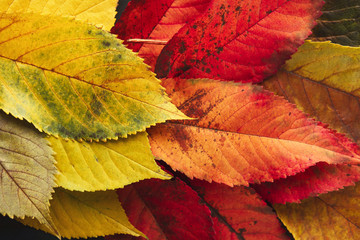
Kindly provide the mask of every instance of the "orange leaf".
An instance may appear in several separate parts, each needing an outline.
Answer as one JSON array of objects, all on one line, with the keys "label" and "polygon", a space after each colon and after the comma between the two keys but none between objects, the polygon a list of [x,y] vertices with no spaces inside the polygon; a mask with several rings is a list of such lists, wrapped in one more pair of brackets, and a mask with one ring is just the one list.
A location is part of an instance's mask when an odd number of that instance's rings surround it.
[{"label": "orange leaf", "polygon": [[165,79],[164,84],[175,105],[187,115],[198,120],[175,121],[159,125],[149,130],[151,147],[154,155],[168,163],[173,169],[181,171],[191,178],[195,177],[201,179],[232,185],[243,185],[264,181],[270,181],[292,175],[304,170],[318,162],[339,163],[349,162],[358,163],[360,159],[357,146],[348,139],[340,135],[336,135],[330,130],[311,119],[282,98],[264,90],[259,86],[228,83],[204,79],[198,80],[183,80]]}]

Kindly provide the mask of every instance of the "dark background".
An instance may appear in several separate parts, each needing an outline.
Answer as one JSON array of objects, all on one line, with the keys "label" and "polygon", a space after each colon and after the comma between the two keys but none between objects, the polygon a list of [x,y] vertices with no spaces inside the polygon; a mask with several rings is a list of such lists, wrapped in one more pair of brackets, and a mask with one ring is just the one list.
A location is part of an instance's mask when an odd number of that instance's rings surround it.
[{"label": "dark background", "polygon": [[[46,233],[26,226],[6,216],[2,216],[0,213],[0,240],[59,240],[52,235]],[[130,0],[119,0],[117,11],[116,19],[118,19]],[[100,237],[98,238],[89,238],[86,240],[102,240],[105,238]]]}]

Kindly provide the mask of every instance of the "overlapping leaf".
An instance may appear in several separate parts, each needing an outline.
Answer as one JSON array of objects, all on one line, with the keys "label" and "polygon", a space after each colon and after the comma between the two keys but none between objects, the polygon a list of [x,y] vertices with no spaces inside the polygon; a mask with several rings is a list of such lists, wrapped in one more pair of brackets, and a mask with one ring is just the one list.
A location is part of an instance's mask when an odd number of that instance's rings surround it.
[{"label": "overlapping leaf", "polygon": [[299,48],[299,51],[293,55],[291,60],[287,61],[283,69],[276,75],[263,83],[265,88],[285,97],[289,101],[296,104],[296,106],[318,120],[327,123],[332,128],[344,133],[358,143],[360,143],[360,122],[358,121],[360,114],[360,83],[359,79],[360,73],[360,48],[352,48],[326,42],[311,42],[309,41]]},{"label": "overlapping leaf", "polygon": [[[186,239],[190,240],[207,239],[211,240],[214,239],[214,232],[212,228],[212,223],[209,210],[204,204],[200,203],[200,199],[192,189],[179,180],[169,181],[154,180],[147,180],[127,186],[123,189],[118,190],[119,198],[131,222],[148,237],[152,240],[161,240]],[[108,240],[123,239],[131,239],[127,236],[113,236],[107,238]]]},{"label": "overlapping leaf", "polygon": [[[165,43],[171,39],[178,31],[179,29],[206,10],[211,0],[143,0],[132,0],[110,32],[117,34],[119,38],[124,40],[133,39],[145,39],[161,41]],[[125,41],[127,47],[139,53],[139,56],[145,59],[145,63],[149,64],[153,68],[155,67],[156,61],[164,45],[160,44],[154,44],[145,42],[137,43],[133,43]]]},{"label": "overlapping leaf", "polygon": [[49,212],[49,201],[55,185],[54,176],[57,172],[55,166],[55,161],[52,155],[53,152],[44,138],[42,134],[36,132],[26,123],[8,116],[1,112],[0,115],[0,210],[1,214],[10,216],[12,218],[15,216],[21,218],[27,216],[37,218],[42,224],[46,225],[53,234],[57,234],[57,230],[52,221]]},{"label": "overlapping leaf", "polygon": [[18,118],[25,118],[32,123],[39,129],[51,134],[72,138],[101,139],[123,137],[135,132],[143,130],[153,124],[173,118],[184,118],[183,114],[170,103],[158,81],[137,56],[127,49],[113,36],[90,25],[63,18],[43,16],[32,14],[3,14],[0,20],[0,80],[1,84],[0,97],[0,107],[6,112],[10,112]]},{"label": "overlapping leaf", "polygon": [[220,240],[250,239],[257,240],[266,239],[271,240],[290,239],[286,232],[282,227],[273,210],[262,200],[260,198],[253,189],[241,186],[232,188],[230,187],[215,183],[209,183],[202,181],[195,180],[190,182],[191,187],[195,189],[202,198],[210,207],[212,213],[216,235],[215,239]]},{"label": "overlapping leaf", "polygon": [[271,203],[275,203],[298,202],[303,199],[325,193],[337,190],[344,187],[353,185],[360,180],[360,167],[357,165],[345,164],[340,164],[336,165],[323,163],[318,163],[318,164],[307,169],[303,172],[297,174],[283,179],[279,179],[272,182],[266,182],[259,185],[253,185],[253,186],[263,199]]},{"label": "overlapping leaf", "polygon": [[126,139],[120,139],[116,141],[109,141],[105,143],[92,143],[71,141],[67,141],[50,137],[49,140],[53,149],[56,153],[57,166],[59,173],[57,176],[57,184],[62,187],[70,190],[83,191],[94,191],[121,188],[127,185],[144,179],[151,178],[169,179],[169,176],[158,167],[151,152],[146,133],[139,133]]},{"label": "overlapping leaf", "polygon": [[151,147],[155,156],[169,164],[174,170],[179,170],[188,176],[231,185],[247,184],[262,181],[269,181],[295,174],[319,162],[335,163],[352,162],[359,162],[358,147],[341,135],[336,135],[331,131],[320,124],[308,118],[293,106],[283,99],[263,90],[260,86],[245,85],[207,80],[197,80],[177,81],[173,79],[165,79],[164,84],[175,105],[179,107],[185,114],[198,119],[194,121],[180,121],[163,124],[149,130]]},{"label": "overlapping leaf", "polygon": [[359,212],[360,204],[359,200],[360,194],[360,187],[358,183],[356,186],[347,188],[339,191],[326,194],[317,197],[306,199],[300,204],[296,204],[276,205],[274,206],[278,215],[290,232],[294,235],[295,239],[339,239],[354,240],[360,238],[360,228],[359,230],[360,220]]},{"label": "overlapping leaf", "polygon": [[88,22],[99,26],[103,26],[105,30],[109,30],[113,25],[115,20],[117,0],[90,0],[86,1],[80,0],[63,1],[53,0],[3,0],[0,4],[0,12],[12,13],[16,12],[21,13],[30,12],[41,13],[45,15],[55,15],[75,17],[76,19]]},{"label": "overlapping leaf", "polygon": [[310,29],[314,26],[315,20],[319,15],[319,10],[322,5],[322,0],[281,0],[275,2],[271,0],[221,0],[213,2],[209,10],[194,21],[184,26],[163,49],[157,61],[156,72],[160,77],[206,78],[215,78],[246,82],[259,82],[276,72],[276,71],[304,41],[310,33]]},{"label": "overlapping leaf", "polygon": [[[128,220],[124,210],[119,202],[115,191],[85,193],[65,190],[57,187],[51,201],[51,216],[61,236],[68,238],[83,238],[101,236],[112,234],[121,233],[130,234],[136,236],[144,235],[136,229]],[[49,230],[44,225],[40,225],[36,220],[30,218],[26,218],[23,220],[18,220],[25,224],[47,232]]]},{"label": "overlapping leaf", "polygon": [[338,0],[327,0],[322,10],[323,14],[317,21],[317,25],[313,30],[313,35],[310,36],[310,39],[320,41],[329,40],[335,43],[351,46],[360,46],[360,13],[359,15],[360,7],[360,1],[358,0],[336,1]]}]

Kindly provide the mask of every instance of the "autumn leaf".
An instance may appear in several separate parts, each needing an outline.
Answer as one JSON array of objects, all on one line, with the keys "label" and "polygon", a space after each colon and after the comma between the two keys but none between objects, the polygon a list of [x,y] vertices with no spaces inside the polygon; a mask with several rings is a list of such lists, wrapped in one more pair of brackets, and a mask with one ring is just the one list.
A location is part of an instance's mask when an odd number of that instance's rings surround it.
[{"label": "autumn leaf", "polygon": [[[61,236],[68,238],[82,238],[102,236],[110,234],[123,233],[139,236],[144,235],[133,226],[128,220],[124,210],[121,206],[119,202],[115,191],[95,192],[94,193],[69,191],[57,187],[51,201],[50,214]],[[24,220],[18,219],[20,222],[38,229],[48,232],[48,229],[41,225],[36,220],[29,218],[25,218]]]},{"label": "autumn leaf", "polygon": [[230,187],[215,183],[210,183],[203,181],[193,180],[187,183],[201,196],[201,198],[205,201],[212,211],[212,218],[214,222],[214,226],[216,233],[215,239],[220,240],[227,239],[231,240],[244,239],[250,240],[251,239],[265,239],[269,240],[290,239],[285,230],[284,230],[271,207],[268,206],[253,189],[244,186]]},{"label": "autumn leaf", "polygon": [[105,139],[115,139],[144,130],[152,124],[174,118],[186,117],[171,104],[153,73],[149,71],[147,66],[133,53],[125,48],[114,36],[87,24],[64,18],[31,14],[3,14],[0,20],[0,79],[1,83],[0,98],[0,108],[20,119],[24,118],[34,124],[36,128],[50,134],[59,135],[64,138]]},{"label": "autumn leaf", "polygon": [[105,143],[93,143],[70,141],[66,141],[62,139],[57,139],[53,137],[48,138],[51,144],[53,149],[56,153],[55,158],[57,161],[57,168],[59,172],[56,181],[58,185],[66,189],[80,191],[94,191],[115,189],[124,187],[126,185],[145,179],[152,178],[169,179],[169,176],[158,167],[151,152],[146,133],[139,133],[124,139],[120,139],[116,141],[109,141]]},{"label": "autumn leaf", "polygon": [[325,128],[319,123],[307,118],[304,114],[282,98],[263,90],[258,86],[222,82],[203,79],[197,80],[187,80],[165,79],[163,83],[176,106],[187,115],[198,119],[194,121],[179,121],[162,124],[148,130],[153,153],[158,159],[162,159],[174,169],[182,172],[191,178],[195,177],[201,179],[223,183],[231,186],[268,181],[293,175],[319,162],[336,163],[350,162],[355,163],[359,162],[358,147],[343,136],[334,134],[331,130]]},{"label": "autumn leaf", "polygon": [[360,180],[360,169],[359,165],[343,164],[336,164],[338,165],[324,163],[320,162],[314,166],[310,167],[303,172],[282,179],[278,179],[273,182],[266,182],[259,184],[252,185],[265,201],[272,203],[279,203],[283,204],[287,202],[300,202],[300,200],[310,197],[317,196],[320,194],[337,190],[347,186],[351,186]]},{"label": "autumn leaf", "polygon": [[311,40],[320,41],[330,40],[335,43],[351,46],[360,46],[360,37],[359,12],[359,0],[344,1],[330,0],[326,0],[326,2],[322,9],[323,14],[317,21],[317,25],[313,28],[313,33],[310,37]]},{"label": "autumn leaf", "polygon": [[320,14],[319,10],[323,2],[319,0],[283,0],[274,2],[270,0],[265,1],[235,0],[220,0],[213,2],[208,11],[192,22],[184,26],[168,43],[164,48],[158,59],[155,72],[161,77],[204,78],[218,78],[224,80],[230,80],[246,82],[259,82],[271,75],[290,57],[303,42],[311,32],[310,29],[314,26],[315,20]]},{"label": "autumn leaf", "polygon": [[[214,232],[212,228],[212,223],[209,210],[205,205],[200,202],[200,199],[194,191],[181,181],[177,179],[172,181],[165,181],[154,179],[146,180],[130,185],[118,190],[119,199],[123,206],[131,222],[148,237],[152,240],[163,240],[182,239],[193,240],[206,239],[210,240],[214,239]],[[131,239],[127,236],[109,236],[106,240]]]},{"label": "autumn leaf", "polygon": [[115,21],[116,9],[117,4],[118,0],[90,0],[86,1],[78,0],[65,1],[49,0],[3,0],[0,4],[0,12],[13,13],[27,13],[31,12],[36,13],[40,13],[46,15],[54,15],[74,17],[78,20],[91,23],[100,27],[104,27],[105,30],[110,30],[113,25]]},{"label": "autumn leaf", "polygon": [[359,210],[360,206],[359,202],[360,192],[360,186],[358,183],[356,186],[350,187],[334,192],[303,200],[301,204],[295,204],[295,203],[283,205],[277,204],[274,207],[279,217],[288,229],[294,236],[295,239],[344,239],[348,240],[360,238],[360,231],[359,227],[360,223]]},{"label": "autumn leaf", "polygon": [[[127,47],[139,53],[140,57],[144,58],[144,62],[150,65],[153,69],[155,68],[156,60],[165,44],[177,33],[179,29],[205,11],[211,1],[209,0],[155,0],[132,0],[127,7],[111,30],[111,32],[118,35],[118,38],[123,39],[127,45]],[[144,42],[140,42],[136,43],[135,39],[146,40],[155,40],[163,42],[163,44],[156,44]],[[156,8],[156,12],[152,10]],[[130,39],[134,41],[126,41]]]},{"label": "autumn leaf", "polygon": [[292,56],[291,60],[287,61],[283,69],[276,75],[263,83],[265,88],[285,97],[289,101],[296,104],[296,106],[318,120],[327,123],[331,127],[346,135],[358,143],[360,143],[360,122],[358,121],[360,114],[359,97],[360,99],[360,82],[357,80],[360,73],[360,48],[345,47],[327,42],[312,42],[308,41],[304,45],[300,47],[298,52]]},{"label": "autumn leaf", "polygon": [[49,229],[52,234],[58,235],[57,229],[52,220],[49,213],[49,201],[55,185],[54,176],[57,172],[55,166],[55,161],[53,157],[53,152],[48,143],[43,137],[43,135],[34,131],[26,122],[15,119],[0,112],[0,210],[1,214],[6,215],[12,218],[15,216],[19,218],[29,217],[36,218]]}]

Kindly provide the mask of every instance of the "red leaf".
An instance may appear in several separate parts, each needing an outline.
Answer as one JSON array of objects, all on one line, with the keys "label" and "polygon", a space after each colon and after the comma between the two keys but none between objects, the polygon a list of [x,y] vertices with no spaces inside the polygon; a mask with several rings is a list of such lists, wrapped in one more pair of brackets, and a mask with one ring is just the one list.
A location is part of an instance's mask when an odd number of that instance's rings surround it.
[{"label": "red leaf", "polygon": [[302,171],[318,162],[338,163],[349,162],[359,163],[358,147],[349,140],[341,135],[337,134],[311,119],[282,98],[265,91],[261,87],[248,84],[237,84],[203,79],[197,80],[177,81],[173,79],[165,79],[163,83],[174,104],[183,112],[190,117],[197,118],[196,120],[176,121],[158,125],[148,130],[153,154],[159,159],[163,160],[174,169],[182,172],[191,178],[195,177],[201,179],[232,185],[244,185],[286,177]]},{"label": "red leaf", "polygon": [[156,71],[159,77],[208,78],[216,77],[221,79],[248,82],[260,82],[266,77],[271,75],[289,58],[311,33],[310,29],[314,26],[315,20],[320,14],[319,10],[323,4],[322,0],[218,0],[213,2],[209,10],[192,22],[184,26],[167,44],[157,60]]},{"label": "red leaf", "polygon": [[[200,203],[200,199],[196,193],[182,182],[178,180],[170,181],[165,181],[152,179],[133,184],[127,186],[123,189],[118,190],[119,199],[127,214],[131,223],[148,237],[152,240],[163,240],[184,239],[188,240],[213,239],[214,231],[212,227],[212,222],[209,209],[205,205]],[[109,240],[122,239],[120,237],[109,237]]]},{"label": "red leaf", "polygon": [[305,172],[302,172],[284,179],[279,179],[273,182],[268,182],[253,186],[260,195],[267,201],[271,203],[279,203],[283,204],[287,202],[300,202],[300,200],[310,197],[316,196],[320,194],[337,190],[344,187],[353,185],[358,181],[360,181],[360,167],[356,165],[331,165],[324,163],[318,163],[318,164],[305,170]]},{"label": "red leaf", "polygon": [[253,189],[246,187],[229,187],[225,185],[214,183],[208,183],[204,181],[192,180],[190,184],[213,210],[214,210],[212,215],[216,232],[216,240],[236,240],[240,239],[253,240],[260,240],[265,239],[269,240],[290,239],[277,218],[275,213],[265,202],[261,200],[259,196]]},{"label": "red leaf", "polygon": [[[211,0],[132,0],[127,7],[115,25],[111,30],[112,34],[117,34],[119,38],[124,40],[133,39],[148,39],[165,41],[166,42],[172,38],[175,33],[188,22],[195,18],[206,10]],[[139,56],[145,59],[145,63],[149,64],[151,67],[155,67],[156,60],[164,45],[159,45],[144,43],[129,43],[125,41],[130,49],[139,52]]]}]

